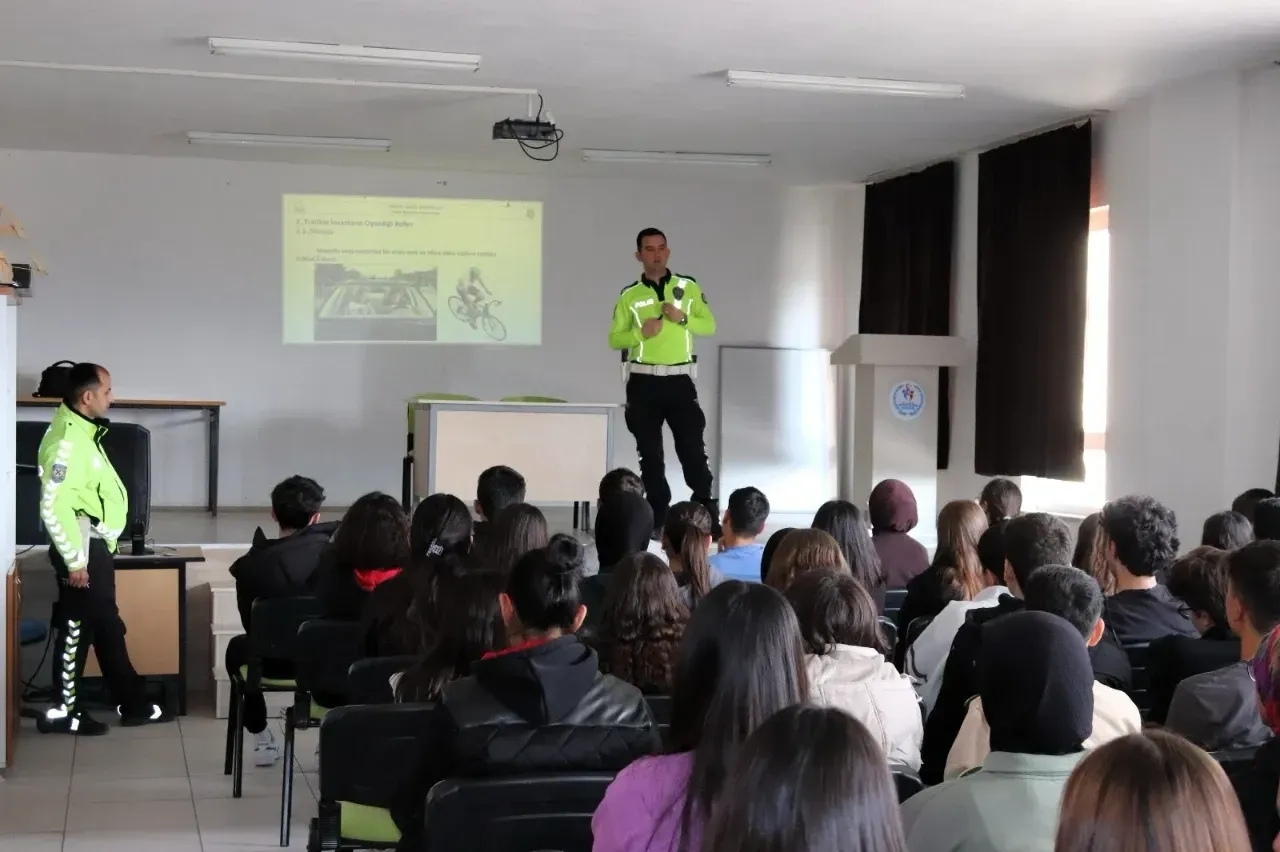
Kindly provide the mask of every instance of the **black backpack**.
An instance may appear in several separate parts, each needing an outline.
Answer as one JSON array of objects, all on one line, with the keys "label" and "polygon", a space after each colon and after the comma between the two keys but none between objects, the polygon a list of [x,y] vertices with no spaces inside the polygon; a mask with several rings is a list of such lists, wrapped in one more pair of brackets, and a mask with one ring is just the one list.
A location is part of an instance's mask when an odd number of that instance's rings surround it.
[{"label": "black backpack", "polygon": [[43,370],[39,385],[33,396],[47,398],[63,398],[66,394],[68,386],[68,381],[71,369],[75,366],[75,362],[64,360],[56,363]]}]

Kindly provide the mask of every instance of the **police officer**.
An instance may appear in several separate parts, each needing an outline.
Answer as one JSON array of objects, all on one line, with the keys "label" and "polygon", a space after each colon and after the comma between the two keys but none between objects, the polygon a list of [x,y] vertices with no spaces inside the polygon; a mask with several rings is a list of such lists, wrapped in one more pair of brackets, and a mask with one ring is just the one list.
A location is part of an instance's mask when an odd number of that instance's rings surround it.
[{"label": "police officer", "polygon": [[106,415],[113,399],[110,373],[95,364],[80,363],[69,370],[66,393],[38,450],[41,491],[40,515],[51,541],[49,556],[59,581],[59,595],[55,610],[57,637],[55,665],[61,700],[36,721],[41,733],[67,733],[84,736],[106,734],[108,726],[89,717],[78,699],[77,690],[90,646],[94,649],[105,681],[118,707],[122,725],[138,725],[172,720],[160,707],[146,700],[143,681],[133,668],[125,643],[125,627],[116,605],[113,553],[126,524],[128,508],[126,489],[100,445],[107,430]]},{"label": "police officer", "polygon": [[615,307],[609,337],[609,347],[627,352],[626,422],[637,443],[641,474],[657,530],[661,529],[672,495],[666,480],[662,429],[664,422],[670,426],[676,451],[693,500],[706,506],[717,521],[720,515],[712,497],[713,480],[703,439],[706,421],[698,401],[694,377],[694,336],[714,335],[716,322],[698,283],[691,277],[672,274],[666,267],[670,253],[664,232],[652,227],[638,233],[636,259],[644,266],[641,279],[623,289]]}]

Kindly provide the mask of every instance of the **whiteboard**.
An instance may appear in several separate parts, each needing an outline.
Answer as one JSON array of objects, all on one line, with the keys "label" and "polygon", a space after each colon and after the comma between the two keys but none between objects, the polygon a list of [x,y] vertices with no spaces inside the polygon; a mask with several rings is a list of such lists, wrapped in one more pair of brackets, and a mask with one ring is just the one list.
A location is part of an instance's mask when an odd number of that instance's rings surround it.
[{"label": "whiteboard", "polygon": [[747,486],[759,488],[769,499],[772,513],[812,514],[821,504],[837,496],[836,368],[831,365],[828,350],[721,347],[719,378],[719,495],[723,508],[733,490]]}]

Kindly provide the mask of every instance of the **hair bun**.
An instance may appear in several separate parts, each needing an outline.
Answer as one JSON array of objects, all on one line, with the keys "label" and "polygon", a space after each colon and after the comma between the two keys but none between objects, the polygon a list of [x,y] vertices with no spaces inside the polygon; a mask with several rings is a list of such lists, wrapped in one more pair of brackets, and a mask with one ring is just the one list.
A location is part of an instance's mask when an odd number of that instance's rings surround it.
[{"label": "hair bun", "polygon": [[546,548],[548,564],[554,569],[561,573],[583,570],[585,559],[585,549],[575,536],[559,533],[551,537]]}]

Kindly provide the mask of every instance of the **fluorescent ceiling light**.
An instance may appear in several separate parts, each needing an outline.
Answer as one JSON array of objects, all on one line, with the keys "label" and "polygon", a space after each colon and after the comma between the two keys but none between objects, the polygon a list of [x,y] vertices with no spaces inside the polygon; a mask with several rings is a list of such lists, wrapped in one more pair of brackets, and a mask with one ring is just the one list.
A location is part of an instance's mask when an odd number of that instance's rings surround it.
[{"label": "fluorescent ceiling light", "polygon": [[298,136],[192,131],[187,133],[188,144],[204,144],[255,147],[305,148],[390,152],[391,141],[384,139],[327,137]]},{"label": "fluorescent ceiling light", "polygon": [[666,163],[750,166],[769,166],[772,161],[771,155],[749,154],[731,154],[688,152],[611,150],[585,149],[582,153],[585,162]]},{"label": "fluorescent ceiling light", "polygon": [[479,55],[320,43],[275,41],[251,39],[210,37],[209,42],[210,52],[216,55],[285,58],[324,62],[406,67],[434,70],[478,70],[481,60]]},{"label": "fluorescent ceiling light", "polygon": [[963,85],[953,84],[862,78],[812,76],[733,70],[726,73],[727,85],[756,88],[840,92],[859,94],[954,99],[960,99],[966,95]]}]

